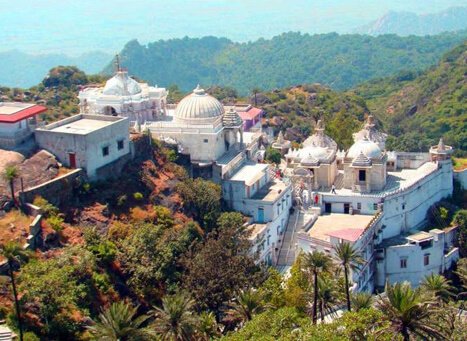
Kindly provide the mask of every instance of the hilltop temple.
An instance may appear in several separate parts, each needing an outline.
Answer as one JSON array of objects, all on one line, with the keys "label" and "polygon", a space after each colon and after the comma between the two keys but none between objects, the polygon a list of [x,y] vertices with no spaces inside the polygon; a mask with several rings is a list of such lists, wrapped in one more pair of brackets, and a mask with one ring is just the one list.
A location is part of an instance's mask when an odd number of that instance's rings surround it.
[{"label": "hilltop temple", "polygon": [[432,146],[429,153],[386,151],[386,135],[376,129],[373,116],[369,116],[362,130],[354,134],[354,144],[346,151],[339,151],[335,142],[324,133],[324,124],[320,121],[316,124],[315,133],[304,142],[302,148],[289,150],[285,156],[284,173],[292,179],[297,202],[301,205],[305,221],[297,232],[295,243],[300,251],[320,250],[331,254],[335,245],[343,241],[349,242],[360,251],[366,263],[359,270],[353,272],[354,290],[371,292],[375,289],[382,289],[386,281],[392,283],[401,279],[410,281],[415,287],[428,273],[445,271],[459,258],[458,249],[452,244],[456,229],[420,231],[426,223],[426,214],[432,205],[451,194],[453,189],[452,147],[445,145],[442,138],[437,146]]},{"label": "hilltop temple", "polygon": [[119,67],[116,74],[106,82],[105,87],[87,87],[78,93],[80,113],[93,115],[97,114],[128,117],[130,121],[135,121],[141,124],[148,120],[155,120],[158,116],[166,114],[166,107],[168,92],[165,88],[154,87],[150,86],[146,83],[139,83],[128,75],[127,71]]}]

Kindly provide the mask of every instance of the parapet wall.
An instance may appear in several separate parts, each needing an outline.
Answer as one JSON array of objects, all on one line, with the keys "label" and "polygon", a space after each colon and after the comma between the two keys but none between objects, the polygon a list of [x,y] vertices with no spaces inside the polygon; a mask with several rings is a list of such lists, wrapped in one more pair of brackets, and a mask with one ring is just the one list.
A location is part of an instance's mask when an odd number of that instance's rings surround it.
[{"label": "parapet wall", "polygon": [[25,203],[32,202],[36,196],[40,196],[44,198],[52,204],[56,206],[60,206],[68,201],[72,200],[74,194],[74,190],[79,187],[83,180],[84,174],[83,169],[76,169],[64,175],[63,175],[37,186],[29,188],[24,191],[19,193],[21,201]]}]

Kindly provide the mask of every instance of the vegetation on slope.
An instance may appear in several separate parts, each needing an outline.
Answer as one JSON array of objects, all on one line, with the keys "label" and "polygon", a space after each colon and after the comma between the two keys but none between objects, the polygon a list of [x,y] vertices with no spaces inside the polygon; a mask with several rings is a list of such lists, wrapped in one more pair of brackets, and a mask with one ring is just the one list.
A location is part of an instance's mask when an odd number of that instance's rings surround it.
[{"label": "vegetation on slope", "polygon": [[[402,70],[422,70],[436,63],[442,54],[464,40],[466,32],[454,33],[446,33],[435,36],[415,37],[399,37],[395,35],[387,35],[376,37],[357,35],[339,35],[334,33],[317,35],[304,34],[289,32],[275,37],[270,40],[261,39],[246,43],[235,43],[223,38],[207,37],[200,39],[187,38],[153,42],[143,46],[135,40],[128,43],[121,52],[121,62],[131,73],[154,84],[168,85],[177,84],[183,91],[191,91],[197,84],[231,86],[244,95],[257,87],[267,90],[301,84],[318,82],[339,90],[349,88],[369,79],[391,75]],[[115,65],[110,65],[105,71],[111,73]]]},{"label": "vegetation on slope", "polygon": [[428,146],[436,144],[440,136],[444,137],[446,143],[455,146],[458,155],[466,155],[467,149],[467,112],[466,108],[467,88],[465,77],[467,70],[467,43],[465,42],[443,56],[439,64],[421,73],[413,72],[407,72],[388,78],[376,80],[363,84],[348,92],[348,94],[355,94],[364,98],[370,110],[383,124],[384,129],[388,132],[391,137],[388,142],[388,149],[412,151],[426,151]]}]

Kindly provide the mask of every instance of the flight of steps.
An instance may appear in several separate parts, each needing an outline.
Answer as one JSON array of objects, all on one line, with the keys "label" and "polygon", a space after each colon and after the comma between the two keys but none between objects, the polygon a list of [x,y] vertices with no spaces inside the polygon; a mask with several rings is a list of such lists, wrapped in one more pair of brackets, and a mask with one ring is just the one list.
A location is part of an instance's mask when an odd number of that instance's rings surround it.
[{"label": "flight of steps", "polygon": [[8,327],[4,325],[0,325],[0,341],[9,341],[13,340],[13,334],[11,330]]}]

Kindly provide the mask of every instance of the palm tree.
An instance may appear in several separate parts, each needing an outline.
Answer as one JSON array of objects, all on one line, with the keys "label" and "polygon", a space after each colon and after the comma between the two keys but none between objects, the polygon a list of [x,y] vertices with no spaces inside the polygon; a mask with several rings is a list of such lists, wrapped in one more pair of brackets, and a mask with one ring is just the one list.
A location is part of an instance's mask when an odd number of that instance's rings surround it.
[{"label": "palm tree", "polygon": [[312,319],[314,325],[317,321],[317,314],[318,292],[318,278],[320,273],[329,271],[332,266],[332,262],[331,258],[322,252],[318,251],[313,251],[313,252],[305,254],[303,258],[303,264],[304,270],[312,274],[314,288],[313,293],[314,299],[313,297]]},{"label": "palm tree", "polygon": [[379,310],[384,313],[390,323],[389,327],[384,329],[385,331],[389,328],[394,332],[402,334],[404,341],[409,341],[411,336],[417,336],[423,339],[429,338],[442,339],[446,339],[440,328],[433,324],[430,318],[436,311],[435,305],[424,293],[420,288],[412,289],[411,285],[407,282],[390,285],[387,282],[385,287],[386,296],[378,300],[377,305]]},{"label": "palm tree", "polygon": [[333,306],[338,302],[337,297],[339,296],[334,283],[333,280],[327,277],[323,277],[318,279],[318,303],[321,317],[321,321],[324,321],[325,314],[331,314],[335,313]]},{"label": "palm tree", "polygon": [[156,318],[153,325],[156,332],[163,340],[180,341],[190,340],[193,338],[197,321],[196,315],[193,314],[192,310],[195,302],[185,294],[176,294],[174,295],[165,296],[162,300],[162,307],[155,307],[153,313]]},{"label": "palm tree", "polygon": [[229,308],[226,312],[226,320],[231,321],[238,321],[242,323],[249,321],[253,318],[254,315],[259,313],[263,311],[264,307],[262,303],[261,298],[258,292],[251,288],[246,290],[241,290],[239,294],[235,298],[233,302],[229,304]]},{"label": "palm tree", "polygon": [[352,293],[351,296],[351,303],[355,311],[359,311],[363,309],[367,309],[371,308],[373,302],[373,298],[371,294],[364,292],[359,292],[357,293]]},{"label": "palm tree", "polygon": [[98,321],[94,325],[86,327],[96,340],[115,341],[121,341],[139,339],[149,339],[151,332],[148,328],[143,328],[142,325],[147,321],[150,316],[146,315],[142,315],[136,318],[138,308],[131,305],[131,304],[120,301],[113,303],[107,310],[102,310],[98,317]]},{"label": "palm tree", "polygon": [[448,280],[444,276],[434,273],[430,273],[432,274],[426,276],[421,283],[421,287],[429,293],[434,296],[442,302],[447,303],[453,295],[452,291],[453,289]]},{"label": "palm tree", "polygon": [[350,243],[342,242],[334,246],[335,253],[344,270],[345,287],[347,306],[348,311],[351,311],[350,289],[349,286],[349,268],[353,271],[357,270],[364,262],[363,258],[360,256],[359,252],[354,249]]},{"label": "palm tree", "polygon": [[211,312],[204,312],[199,315],[199,319],[197,329],[197,339],[208,341],[212,339],[220,336],[219,327],[214,314]]},{"label": "palm tree", "polygon": [[8,182],[9,183],[12,200],[15,201],[14,181],[18,176],[18,170],[16,166],[12,165],[5,167],[5,169],[3,175],[4,180]]},{"label": "palm tree", "polygon": [[15,263],[20,263],[28,259],[28,252],[24,250],[18,243],[12,242],[8,242],[1,248],[0,253],[7,260],[10,279],[11,281],[15,305],[16,314],[18,322],[18,326],[20,335],[20,341],[24,340],[23,339],[23,330],[22,321],[17,290],[15,280],[13,268]]}]

